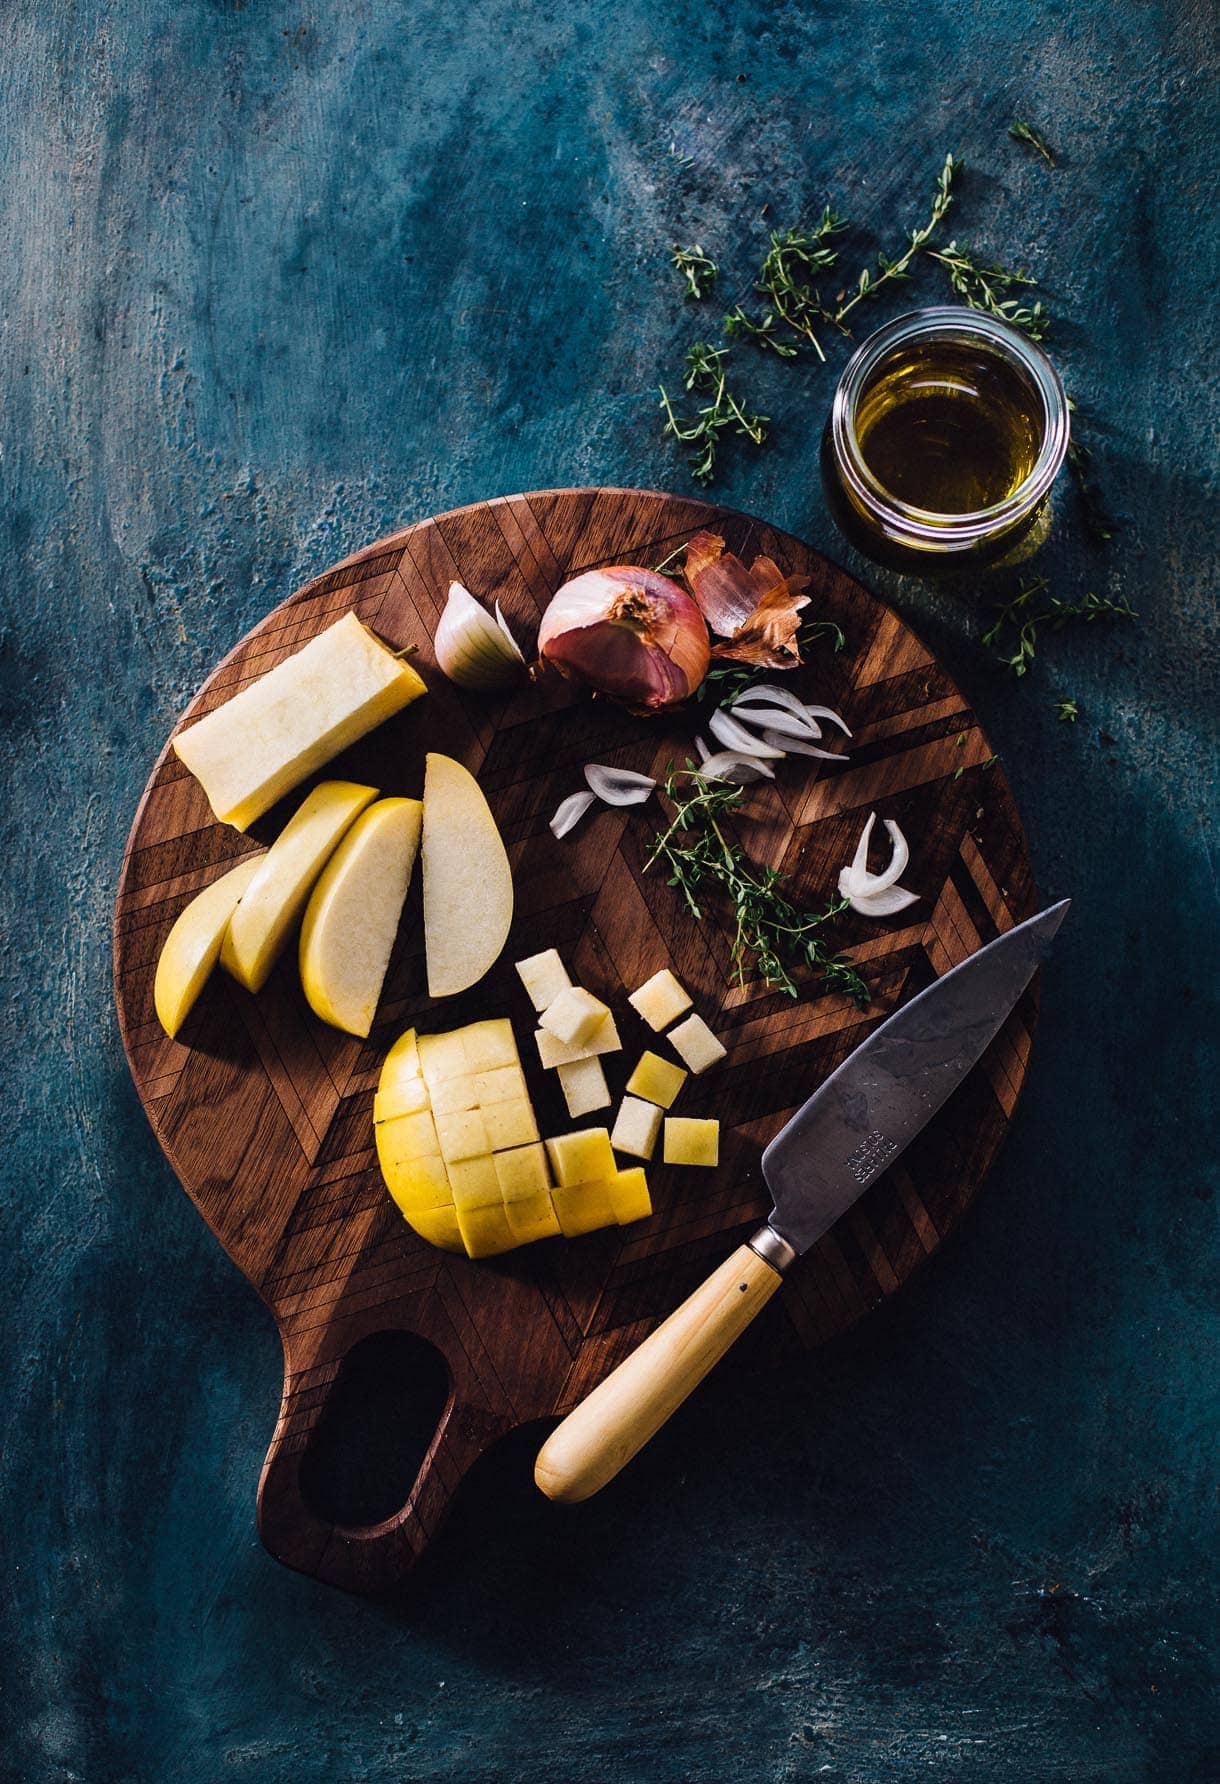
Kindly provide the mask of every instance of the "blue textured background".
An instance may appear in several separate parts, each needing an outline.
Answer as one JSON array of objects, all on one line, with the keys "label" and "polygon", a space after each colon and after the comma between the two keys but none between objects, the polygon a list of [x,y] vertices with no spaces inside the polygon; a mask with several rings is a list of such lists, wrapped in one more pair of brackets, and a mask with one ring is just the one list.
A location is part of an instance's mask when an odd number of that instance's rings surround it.
[{"label": "blue textured background", "polygon": [[[943,0],[441,5],[270,0],[9,0],[0,12],[4,740],[3,1057],[8,1103],[1,1306],[4,1378],[1,1773],[18,1780],[462,1780],[1050,1780],[1183,1783],[1220,1777],[1216,1682],[1215,835],[1215,192],[1215,14],[1204,0],[1010,0],[994,8]],[[1068,503],[1041,565],[1065,597],[1096,587],[1141,609],[1139,627],[1063,634],[1022,687],[988,663],[970,607],[861,566],[836,540],[816,483],[816,442],[835,374],[740,362],[778,426],[765,452],[736,454],[716,493],[808,538],[888,592],[948,659],[996,738],[1026,815],[1042,885],[1078,901],[1050,973],[1030,1089],[1000,1166],[960,1236],[894,1307],[798,1373],[761,1384],[731,1365],[601,1501],[565,1514],[532,1494],[525,1441],[482,1466],[407,1609],[374,1609],[286,1573],[256,1543],[252,1491],[279,1400],[280,1358],[272,1325],[175,1186],[131,1092],[110,1003],[108,923],[123,840],[150,762],[176,712],[222,650],[299,581],[396,524],[485,495],[580,481],[690,487],[657,427],[651,391],[701,326],[665,264],[670,241],[700,238],[742,288],[768,227],[832,198],[884,242],[918,218],[947,148],[967,157],[956,233],[1038,270],[1058,318],[1052,348],[1090,418],[1100,477],[1128,525],[1106,552],[1087,545]],[[1014,115],[1038,121],[1062,154],[1053,173],[1005,138]],[[1068,693],[1084,711],[1072,729],[1051,708]]]}]

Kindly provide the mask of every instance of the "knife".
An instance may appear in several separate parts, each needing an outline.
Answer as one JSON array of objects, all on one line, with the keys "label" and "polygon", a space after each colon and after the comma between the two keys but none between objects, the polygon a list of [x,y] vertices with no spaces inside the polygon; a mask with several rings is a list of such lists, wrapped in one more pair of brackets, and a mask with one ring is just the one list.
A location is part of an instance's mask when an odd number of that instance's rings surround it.
[{"label": "knife", "polygon": [[535,1468],[535,1483],[551,1499],[577,1503],[601,1489],[632,1459],[727,1351],[777,1290],[787,1269],[837,1222],[930,1120],[985,1052],[1023,993],[1067,913],[1071,900],[1063,900],[997,938],[943,975],[877,1027],[804,1103],[766,1147],[760,1164],[775,1205],[768,1220],[565,1418],[540,1449]]}]

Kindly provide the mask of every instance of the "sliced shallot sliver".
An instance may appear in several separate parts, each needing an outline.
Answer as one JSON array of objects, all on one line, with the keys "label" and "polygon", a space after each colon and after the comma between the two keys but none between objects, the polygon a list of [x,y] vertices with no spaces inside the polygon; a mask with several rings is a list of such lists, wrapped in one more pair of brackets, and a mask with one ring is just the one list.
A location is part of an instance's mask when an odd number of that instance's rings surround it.
[{"label": "sliced shallot sliver", "polygon": [[734,719],[725,710],[717,710],[708,719],[708,728],[719,743],[727,749],[742,754],[759,758],[779,759],[784,753],[784,749],[760,743],[746,727]]},{"label": "sliced shallot sliver", "polygon": [[752,706],[779,706],[797,718],[806,718],[810,710],[792,691],[777,684],[762,682],[753,684],[744,690],[731,702],[733,711]]},{"label": "sliced shallot sliver", "polygon": [[495,604],[495,616],[496,622],[515,655],[524,664],[525,659],[519,645],[513,635],[508,623],[503,614],[499,600]]},{"label": "sliced shallot sliver", "polygon": [[828,707],[809,703],[804,709],[812,719],[823,718],[836,725],[849,739],[853,735],[850,729],[840,715]]},{"label": "sliced shallot sliver", "polygon": [[873,893],[861,893],[849,896],[848,902],[851,908],[861,915],[872,917],[890,916],[896,914],[918,900],[919,895],[895,885]]},{"label": "sliced shallot sliver", "polygon": [[875,820],[875,811],[870,817],[863,832],[851,866],[843,869],[839,877],[840,892],[845,896],[870,896],[884,891],[896,884],[909,861],[909,849],[900,827],[892,820],[885,820],[885,828],[890,838],[892,850],[890,864],[880,873],[871,873],[867,867],[867,853],[868,843]]},{"label": "sliced shallot sliver", "polygon": [[556,838],[561,839],[569,833],[596,801],[594,792],[582,790],[567,797],[559,806],[550,821],[549,827]]},{"label": "sliced shallot sliver", "polygon": [[761,735],[764,742],[782,748],[786,753],[797,754],[824,760],[840,762],[848,759],[847,752],[834,752],[823,749],[803,739],[791,738],[777,734],[768,728],[763,730]]},{"label": "sliced shallot sliver", "polygon": [[705,763],[710,759],[713,754],[707,743],[700,733],[695,739],[695,746],[701,762]]},{"label": "sliced shallot sliver", "polygon": [[821,729],[814,721],[798,717],[779,707],[761,706],[733,710],[732,715],[736,721],[747,725],[756,730],[765,728],[783,736],[817,739],[821,736]]},{"label": "sliced shallot sliver", "polygon": [[705,778],[747,781],[760,778],[774,779],[774,770],[768,762],[746,753],[726,749],[705,759],[699,771]]},{"label": "sliced shallot sliver", "polygon": [[655,788],[657,782],[652,777],[627,769],[592,763],[585,766],[584,773],[587,784],[594,794],[605,803],[614,806],[626,806],[644,803]]}]

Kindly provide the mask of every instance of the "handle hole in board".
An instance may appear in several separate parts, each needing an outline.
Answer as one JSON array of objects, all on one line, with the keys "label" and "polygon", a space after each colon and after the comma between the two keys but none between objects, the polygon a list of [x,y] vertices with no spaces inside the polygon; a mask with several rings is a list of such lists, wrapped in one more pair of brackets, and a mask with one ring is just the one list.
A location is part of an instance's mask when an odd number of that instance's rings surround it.
[{"label": "handle hole in board", "polygon": [[440,1350],[417,1335],[399,1331],[374,1333],[358,1342],[344,1358],[301,1461],[300,1490],[310,1513],[328,1523],[358,1528],[379,1524],[399,1511],[407,1501],[450,1396],[449,1371]]}]

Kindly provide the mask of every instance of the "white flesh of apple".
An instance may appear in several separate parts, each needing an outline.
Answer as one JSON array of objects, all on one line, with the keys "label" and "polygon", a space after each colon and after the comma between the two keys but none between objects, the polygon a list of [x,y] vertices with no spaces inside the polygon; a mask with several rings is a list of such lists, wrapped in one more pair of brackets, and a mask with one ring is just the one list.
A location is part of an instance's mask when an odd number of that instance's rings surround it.
[{"label": "white flesh of apple", "polygon": [[456,994],[477,983],[496,961],[508,937],[513,909],[513,887],[508,859],[499,831],[476,780],[462,765],[443,754],[427,755],[422,842],[423,894],[428,987],[433,998]]},{"label": "white flesh of apple", "polygon": [[401,916],[419,843],[423,807],[418,800],[391,797],[372,804],[357,818],[328,861],[310,897],[302,926],[299,955],[302,986],[311,1008],[322,1020],[348,1033],[365,1038],[370,1031]]}]

